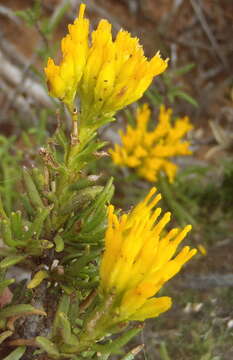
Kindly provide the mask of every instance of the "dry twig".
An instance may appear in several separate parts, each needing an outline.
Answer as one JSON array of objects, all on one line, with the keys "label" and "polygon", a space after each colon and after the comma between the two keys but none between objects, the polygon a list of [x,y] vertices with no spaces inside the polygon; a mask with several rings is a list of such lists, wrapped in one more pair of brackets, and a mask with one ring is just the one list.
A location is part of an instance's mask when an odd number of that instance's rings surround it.
[{"label": "dry twig", "polygon": [[223,54],[218,43],[215,38],[208,24],[205,16],[202,10],[201,4],[200,4],[199,0],[190,0],[190,2],[202,27],[208,38],[214,50],[221,61],[226,68],[229,68],[229,65],[227,60]]}]

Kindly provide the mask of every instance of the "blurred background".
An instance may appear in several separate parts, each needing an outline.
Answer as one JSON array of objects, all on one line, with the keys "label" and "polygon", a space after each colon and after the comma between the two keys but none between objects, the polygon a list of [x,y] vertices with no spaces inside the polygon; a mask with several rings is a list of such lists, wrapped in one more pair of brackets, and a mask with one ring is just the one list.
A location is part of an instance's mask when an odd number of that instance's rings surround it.
[{"label": "blurred background", "polygon": [[[159,360],[231,360],[233,356],[233,273],[232,264],[233,242],[232,234],[233,196],[233,81],[232,76],[233,54],[233,0],[87,0],[87,13],[94,29],[100,18],[107,18],[112,24],[114,34],[123,27],[139,38],[149,58],[159,49],[163,57],[169,57],[169,68],[165,74],[156,79],[150,90],[145,94],[143,102],[148,102],[156,119],[158,106],[164,103],[172,108],[176,116],[188,115],[194,127],[189,139],[192,144],[193,156],[178,160],[182,169],[171,189],[176,199],[184,205],[185,210],[194,220],[194,231],[189,241],[200,250],[198,255],[174,281],[163,291],[174,298],[173,309],[158,319],[150,320],[137,341],[145,343],[145,348],[137,359]],[[74,19],[81,1],[75,0],[52,0],[48,1],[18,0],[0,0],[0,189],[9,212],[13,209],[17,196],[15,185],[19,179],[18,168],[24,164],[33,163],[37,155],[37,151],[56,126],[56,110],[60,105],[48,96],[43,71],[48,56],[59,58],[60,39],[66,34],[67,26]],[[116,188],[115,203],[126,210],[137,201],[152,185],[132,176],[130,169],[119,169],[113,166],[110,158],[101,161],[101,169],[104,179],[114,174]],[[111,143],[118,142],[117,128],[124,128],[127,122],[132,120],[136,104],[118,114],[118,121],[102,130],[101,136]],[[91,171],[96,170],[96,164],[91,164]]]}]

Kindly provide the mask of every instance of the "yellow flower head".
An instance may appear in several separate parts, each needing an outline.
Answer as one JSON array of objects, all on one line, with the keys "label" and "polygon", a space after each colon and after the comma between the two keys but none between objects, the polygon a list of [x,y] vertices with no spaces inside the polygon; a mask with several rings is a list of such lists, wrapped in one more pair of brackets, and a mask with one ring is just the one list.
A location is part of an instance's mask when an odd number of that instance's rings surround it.
[{"label": "yellow flower head", "polygon": [[158,52],[151,60],[147,60],[137,38],[133,38],[127,31],[120,30],[116,36],[115,40],[112,39],[111,24],[106,20],[101,20],[98,25],[96,30],[92,32],[90,42],[89,41],[89,20],[84,17],[85,5],[81,4],[78,17],[73,24],[68,27],[69,32],[62,41],[62,60],[60,65],[55,65],[54,61],[50,58],[45,69],[49,90],[51,95],[60,99],[70,106],[73,105],[75,96],[78,95],[81,101],[81,112],[83,117],[93,118],[93,116],[111,116],[118,110],[139,99],[151,83],[154,77],[165,71],[167,64],[167,60],[163,60]]},{"label": "yellow flower head", "polygon": [[161,171],[167,174],[170,182],[174,180],[178,167],[173,162],[169,160],[172,157],[191,154],[191,150],[189,149],[190,143],[187,141],[183,141],[183,138],[193,127],[187,116],[183,118],[178,118],[173,124],[171,116],[172,114],[172,109],[166,109],[163,104],[160,108],[160,112],[157,126],[152,130],[147,129],[151,113],[147,104],[144,104],[143,106],[137,109],[136,120],[136,126],[134,127],[128,125],[125,133],[120,131],[122,146],[116,144],[114,149],[110,150],[110,153],[115,164],[135,168],[138,175],[152,182],[156,181],[158,175]]},{"label": "yellow flower head", "polygon": [[154,317],[169,309],[171,305],[171,298],[167,297],[163,297],[155,298],[154,296],[168,280],[178,273],[183,265],[195,255],[196,249],[191,249],[187,245],[175,256],[177,248],[186,235],[191,229],[191,224],[182,229],[172,229],[164,236],[161,235],[165,226],[170,220],[171,213],[167,212],[158,220],[161,210],[160,208],[153,209],[161,198],[160,194],[153,198],[156,189],[152,188],[146,198],[140,203],[127,215],[125,214],[119,218],[115,215],[113,206],[109,206],[108,223],[108,227],[105,238],[105,251],[102,259],[100,273],[100,290],[103,297],[107,298],[111,296],[116,296],[117,312],[118,316],[121,321],[132,320],[137,320],[142,321],[147,318]]}]

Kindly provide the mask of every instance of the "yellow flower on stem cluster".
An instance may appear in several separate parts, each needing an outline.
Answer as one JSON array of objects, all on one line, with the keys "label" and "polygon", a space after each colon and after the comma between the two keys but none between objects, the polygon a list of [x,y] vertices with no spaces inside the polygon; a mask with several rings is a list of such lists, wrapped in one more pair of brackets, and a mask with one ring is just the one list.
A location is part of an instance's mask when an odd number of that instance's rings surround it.
[{"label": "yellow flower on stem cluster", "polygon": [[76,96],[79,97],[81,104],[81,120],[84,118],[86,123],[93,123],[93,117],[112,116],[118,110],[139,99],[151,83],[154,77],[164,72],[167,66],[167,60],[163,60],[158,52],[151,60],[147,60],[138,39],[131,36],[129,32],[121,30],[117,33],[115,40],[112,39],[111,24],[106,20],[101,20],[98,25],[96,30],[92,32],[90,43],[89,40],[89,20],[84,17],[85,5],[81,4],[78,17],[73,24],[68,26],[69,33],[63,39],[61,44],[62,54],[62,59],[60,65],[56,65],[50,57],[45,71],[49,89],[51,95],[58,98],[72,108]]},{"label": "yellow flower on stem cluster", "polygon": [[181,229],[176,228],[169,231],[166,235],[162,236],[165,226],[169,223],[171,214],[167,212],[158,220],[161,210],[160,208],[153,209],[161,198],[160,194],[154,197],[156,189],[152,188],[146,198],[140,203],[128,214],[124,214],[119,218],[115,215],[113,206],[109,206],[108,219],[108,227],[105,238],[105,251],[103,255],[100,270],[100,292],[104,298],[112,297],[116,297],[117,315],[121,321],[132,320],[137,320],[142,321],[147,318],[156,317],[161,313],[167,311],[171,306],[171,298],[167,297],[154,297],[166,282],[180,271],[183,265],[195,255],[197,250],[186,246],[175,256],[175,254],[179,245],[191,229],[191,224]]},{"label": "yellow flower on stem cluster", "polygon": [[157,126],[152,130],[148,130],[148,124],[151,116],[151,112],[147,104],[145,104],[137,109],[136,120],[136,126],[134,127],[128,125],[125,133],[120,131],[122,146],[116,144],[114,148],[109,151],[115,164],[135,168],[138,175],[152,182],[156,181],[160,172],[164,172],[168,177],[170,182],[173,182],[178,168],[176,164],[169,160],[170,158],[181,155],[188,155],[192,153],[189,148],[190,144],[188,141],[183,141],[183,138],[193,127],[187,116],[177,119],[172,123],[172,109],[166,109],[164,105],[161,106]]}]

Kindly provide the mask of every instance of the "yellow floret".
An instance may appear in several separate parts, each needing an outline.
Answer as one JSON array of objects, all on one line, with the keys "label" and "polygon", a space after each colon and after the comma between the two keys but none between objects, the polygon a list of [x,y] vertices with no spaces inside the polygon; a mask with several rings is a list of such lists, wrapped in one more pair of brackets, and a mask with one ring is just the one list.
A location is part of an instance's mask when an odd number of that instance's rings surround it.
[{"label": "yellow floret", "polygon": [[102,258],[100,273],[100,291],[103,297],[116,296],[117,310],[118,317],[121,321],[130,320],[143,320],[150,317],[154,317],[169,309],[171,305],[171,301],[170,297],[153,298],[167,281],[178,273],[184,264],[192,258],[196,253],[196,249],[191,249],[186,245],[176,256],[175,254],[179,245],[191,229],[190,224],[183,229],[173,229],[164,236],[162,235],[164,229],[170,220],[171,215],[168,211],[159,219],[161,212],[160,208],[153,209],[161,198],[160,194],[154,197],[156,189],[152,188],[145,200],[138,204],[130,213],[119,218],[114,213],[114,207],[109,205],[108,220],[108,227],[105,237],[105,251]]},{"label": "yellow floret", "polygon": [[144,55],[144,51],[137,38],[133,38],[127,31],[120,30],[116,36],[115,40],[112,39],[112,33],[111,24],[106,20],[101,20],[98,25],[96,30],[91,33],[91,41],[89,41],[89,21],[84,17],[85,5],[81,4],[78,17],[73,24],[68,26],[69,33],[64,37],[61,43],[62,57],[60,65],[55,65],[52,59],[48,58],[48,62],[45,72],[49,89],[51,95],[60,99],[71,108],[77,95],[81,103],[81,121],[85,122],[86,127],[93,126],[100,122],[99,117],[112,117],[116,111],[139,99],[150,85],[154,77],[164,72],[167,67],[168,60],[163,60],[158,52],[150,61]]},{"label": "yellow floret", "polygon": [[134,168],[139,176],[151,182],[157,181],[158,176],[162,171],[167,175],[170,182],[174,181],[178,168],[178,166],[172,162],[171,158],[182,155],[191,155],[190,144],[188,141],[184,141],[183,138],[193,127],[187,116],[183,118],[178,118],[172,124],[172,109],[166,109],[164,105],[161,106],[157,126],[152,130],[147,129],[151,113],[147,103],[138,108],[136,114],[136,127],[128,125],[125,133],[119,132],[121,139],[122,145],[117,145],[109,151],[115,164]]}]

